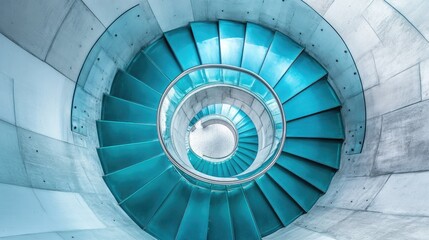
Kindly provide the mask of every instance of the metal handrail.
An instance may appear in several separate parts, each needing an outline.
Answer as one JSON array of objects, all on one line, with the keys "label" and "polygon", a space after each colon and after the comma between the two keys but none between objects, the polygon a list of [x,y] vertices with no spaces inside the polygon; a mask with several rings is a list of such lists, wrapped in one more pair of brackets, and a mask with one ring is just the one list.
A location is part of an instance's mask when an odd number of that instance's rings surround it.
[{"label": "metal handrail", "polygon": [[239,72],[245,73],[255,78],[264,84],[267,89],[271,92],[277,102],[278,106],[282,106],[281,102],[273,88],[261,77],[257,74],[249,70],[239,67],[230,65],[222,64],[203,64],[188,69],[183,72],[179,75],[171,82],[163,93],[158,107],[157,114],[157,129],[158,137],[160,141],[162,147],[167,156],[174,165],[182,171],[192,177],[198,180],[209,183],[221,185],[231,185],[244,183],[252,180],[261,176],[271,168],[275,164],[281,153],[283,148],[286,136],[286,120],[284,111],[282,107],[279,108],[280,113],[283,124],[282,127],[282,136],[280,140],[279,145],[273,159],[270,164],[266,166],[263,170],[249,177],[241,179],[225,181],[221,181],[207,178],[203,176],[194,173],[190,171],[177,162],[175,158],[171,154],[165,145],[164,142],[161,131],[162,131],[160,122],[161,110],[162,105],[169,92],[175,85],[179,81],[185,76],[186,76],[193,72],[203,69],[222,69],[233,70]]}]

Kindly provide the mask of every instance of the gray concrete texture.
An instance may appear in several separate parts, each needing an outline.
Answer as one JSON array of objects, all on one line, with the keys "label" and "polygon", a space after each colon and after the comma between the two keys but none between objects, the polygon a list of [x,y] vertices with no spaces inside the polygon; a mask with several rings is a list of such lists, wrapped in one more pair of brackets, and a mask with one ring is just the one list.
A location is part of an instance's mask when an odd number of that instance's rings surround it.
[{"label": "gray concrete texture", "polygon": [[[353,60],[334,51],[324,33],[332,30],[318,17],[304,18],[308,10],[294,1],[254,0],[215,0],[130,0],[122,1],[88,0],[24,1],[2,0],[0,4],[0,175],[0,239],[151,239],[149,235],[138,228],[119,207],[102,180],[102,173],[95,150],[97,144],[93,121],[98,118],[100,97],[108,90],[109,80],[99,86],[92,82],[78,86],[89,100],[84,103],[90,117],[84,121],[86,134],[72,133],[70,116],[73,94],[83,62],[100,35],[116,18],[138,3],[143,14],[142,27],[146,27],[149,37],[135,36],[132,29],[117,30],[123,46],[135,46],[125,54],[108,48],[98,51],[110,60],[111,66],[104,75],[110,79],[116,68],[129,61],[136,51],[162,32],[186,25],[189,21],[225,19],[256,22],[283,31],[302,44],[328,69],[334,82],[348,77]],[[429,233],[429,163],[429,22],[426,17],[429,7],[426,0],[303,0],[320,14],[342,36],[355,61],[363,83],[367,110],[367,129],[362,153],[355,155],[343,154],[341,168],[333,180],[331,187],[311,211],[289,226],[271,235],[266,239],[428,239]],[[92,71],[106,71],[100,66],[95,66]],[[349,92],[340,92],[343,99],[347,99]]]}]

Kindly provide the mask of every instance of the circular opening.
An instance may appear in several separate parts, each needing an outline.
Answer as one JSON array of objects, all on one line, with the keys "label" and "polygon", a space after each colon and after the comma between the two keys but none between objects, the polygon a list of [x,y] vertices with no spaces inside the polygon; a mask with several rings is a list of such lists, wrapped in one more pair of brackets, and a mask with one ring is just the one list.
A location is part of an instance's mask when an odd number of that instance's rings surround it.
[{"label": "circular opening", "polygon": [[204,159],[213,162],[220,162],[230,156],[235,152],[238,140],[236,131],[234,127],[230,123],[226,121],[221,119],[216,118],[206,120],[202,119],[197,122],[191,129],[189,135],[189,144],[191,149],[195,154]]},{"label": "circular opening", "polygon": [[[162,95],[157,115],[157,124],[158,136],[162,146],[171,162],[185,174],[195,179],[209,183],[223,185],[239,184],[250,181],[265,173],[274,165],[282,150],[286,134],[286,122],[281,102],[272,88],[266,81],[256,74],[248,70],[233,66],[216,64],[196,66],[185,71],[173,80]],[[228,176],[218,176],[197,170],[194,166],[196,159],[189,155],[189,150],[207,161],[218,162],[225,160],[230,157],[234,158],[238,143],[238,135],[237,130],[243,131],[242,126],[238,130],[234,127],[236,123],[231,123],[213,120],[190,124],[199,112],[212,105],[231,105],[244,112],[253,123],[255,132],[251,132],[258,140],[258,145],[249,167],[242,172]],[[232,118],[227,120],[233,121],[237,113],[227,110],[227,114],[233,114]],[[210,108],[203,114],[210,114],[206,117],[215,115]]]}]

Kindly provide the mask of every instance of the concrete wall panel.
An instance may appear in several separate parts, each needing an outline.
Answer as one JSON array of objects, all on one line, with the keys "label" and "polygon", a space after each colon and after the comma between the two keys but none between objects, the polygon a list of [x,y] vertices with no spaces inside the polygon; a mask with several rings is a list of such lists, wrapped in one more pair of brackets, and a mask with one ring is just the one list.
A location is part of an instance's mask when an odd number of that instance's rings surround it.
[{"label": "concrete wall panel", "polygon": [[26,240],[30,239],[35,240],[64,240],[61,236],[56,233],[41,233],[39,234],[28,234],[19,236],[13,236],[0,238],[0,239],[5,240]]},{"label": "concrete wall panel", "polygon": [[[311,211],[297,219],[294,223],[295,225],[309,229],[316,232],[325,232],[329,229],[336,226],[338,224],[349,216],[355,212],[353,210],[339,209],[335,208],[321,207],[315,206],[317,207],[312,208]],[[321,218],[324,221],[320,221]]]},{"label": "concrete wall panel", "polygon": [[192,10],[191,0],[148,0],[149,4],[163,32],[164,32],[183,26],[187,25],[187,23],[194,20]]},{"label": "concrete wall panel", "polygon": [[46,61],[63,74],[74,81],[76,81],[84,61],[91,48],[101,34],[105,29],[104,27],[88,8],[79,0],[77,0],[73,5],[69,13],[62,24],[52,44],[52,46],[47,55]]},{"label": "concrete wall panel", "polygon": [[383,82],[376,86],[365,91],[368,118],[372,118],[401,108],[420,101],[421,99],[421,89],[419,66],[416,65]]},{"label": "concrete wall panel", "polygon": [[0,32],[28,51],[42,60],[45,59],[54,38],[63,20],[67,14],[71,6],[75,0],[58,0],[54,1],[36,0],[27,1],[5,0],[0,1]]},{"label": "concrete wall panel", "polygon": [[415,65],[421,61],[429,57],[429,42],[400,14],[393,8],[385,2],[380,0],[375,0],[365,11],[363,15],[376,33],[382,44],[373,50],[375,60],[381,83],[382,82],[403,71]]},{"label": "concrete wall panel", "polygon": [[296,225],[289,225],[289,226],[283,229],[281,229],[274,233],[264,238],[265,239],[267,240],[272,239],[278,239],[276,240],[285,239],[290,239],[311,240],[335,240],[335,239],[325,234],[323,234],[306,229]]},{"label": "concrete wall panel", "polygon": [[93,192],[95,191],[87,175],[94,175],[101,176],[101,168],[97,171],[90,171],[86,172],[80,163],[93,160],[87,159],[80,148],[66,142],[60,141],[22,129],[18,129],[18,136],[22,155],[25,163],[28,176],[32,186],[38,188],[55,190],[79,192]]},{"label": "concrete wall panel", "polygon": [[27,178],[27,175],[24,163],[21,156],[18,140],[16,127],[6,122],[0,121],[0,161],[0,183],[13,184],[23,186],[29,186],[29,182]]},{"label": "concrete wall panel", "polygon": [[123,0],[119,1],[111,0],[82,0],[85,4],[94,14],[100,21],[104,26],[106,28],[117,18],[123,13],[135,5],[139,4],[139,0]]},{"label": "concrete wall panel", "polygon": [[383,116],[383,126],[377,154],[374,165],[374,174],[380,174],[429,170],[429,121],[429,101],[424,101]]},{"label": "concrete wall panel", "polygon": [[418,216],[429,216],[429,201],[426,200],[429,198],[429,188],[427,187],[429,184],[429,172],[424,172],[418,173],[395,174],[390,177],[383,188],[369,207],[368,210],[392,214],[396,214]]},{"label": "concrete wall panel", "polygon": [[382,125],[382,121],[381,117],[377,117],[367,121],[367,128],[364,145],[361,153],[354,155],[348,155],[343,152],[341,159],[341,167],[339,173],[346,176],[370,176],[373,166],[373,162],[375,158],[377,151],[380,138],[381,131]]},{"label": "concrete wall panel", "polygon": [[424,36],[427,41],[429,41],[429,22],[427,19],[427,13],[429,10],[429,2],[425,0],[415,0],[411,1],[401,0],[387,0],[387,2],[405,17],[420,33]]},{"label": "concrete wall panel", "polygon": [[422,100],[426,100],[429,99],[429,59],[422,62],[420,64],[420,71],[422,94]]},{"label": "concrete wall panel", "polygon": [[335,239],[342,240],[364,240],[381,239],[385,240],[402,239],[425,240],[429,233],[429,228],[427,228],[429,222],[427,218],[423,218],[402,216],[394,216],[385,214],[369,212],[356,212],[349,217],[327,231],[329,234],[333,235]]},{"label": "concrete wall panel", "polygon": [[73,231],[59,232],[58,235],[59,235],[64,239],[90,240],[109,239],[139,239],[144,240],[155,239],[148,235],[148,234],[140,236],[139,238],[136,238],[128,232],[122,228],[107,228],[105,229],[91,230]]},{"label": "concrete wall panel", "polygon": [[0,230],[0,237],[26,234],[70,230],[80,229],[103,228],[104,226],[95,216],[83,200],[78,194],[34,189],[3,184],[0,184],[0,190],[2,193],[2,197],[0,200],[0,216],[14,216],[7,218],[0,218],[1,227]]},{"label": "concrete wall panel", "polygon": [[379,84],[378,75],[373,55],[371,51],[370,51],[358,59],[355,58],[356,62],[356,65],[359,71],[359,72],[362,82],[363,89],[366,90],[378,84]]},{"label": "concrete wall panel", "polygon": [[285,4],[283,8],[281,8],[279,19],[276,28],[277,29],[285,33],[302,45],[310,49],[310,53],[314,49],[318,48],[317,43],[320,43],[311,40],[312,35],[316,32],[323,19],[319,16],[309,7],[304,3],[297,1],[285,1]]},{"label": "concrete wall panel", "polygon": [[328,10],[332,4],[335,0],[304,0],[304,2],[308,4],[310,6],[321,15],[323,16]]},{"label": "concrete wall panel", "polygon": [[0,72],[0,110],[1,108],[0,115],[0,120],[2,120],[10,123],[15,124],[15,120],[14,99],[14,84],[13,79],[5,75]]},{"label": "concrete wall panel", "polygon": [[341,208],[359,210],[365,210],[369,205],[380,190],[384,185],[388,177],[387,175],[383,176],[375,177],[359,177],[347,178],[337,174],[334,178],[328,191],[325,195],[321,197],[317,203],[318,206],[323,206]]},{"label": "concrete wall panel", "polygon": [[70,108],[74,87],[74,83],[43,62],[30,54],[18,46],[2,35],[0,35],[0,65],[1,71],[6,75],[14,79],[14,88],[15,104],[16,122],[17,126],[48,136],[65,141],[71,141],[71,134],[69,130],[70,122],[70,112],[64,110]]}]

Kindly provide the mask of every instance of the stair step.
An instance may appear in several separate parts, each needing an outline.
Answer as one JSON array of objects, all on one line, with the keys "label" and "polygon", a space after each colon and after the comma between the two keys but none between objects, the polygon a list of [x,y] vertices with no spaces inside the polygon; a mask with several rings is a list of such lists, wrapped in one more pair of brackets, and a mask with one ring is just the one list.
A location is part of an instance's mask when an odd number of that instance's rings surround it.
[{"label": "stair step", "polygon": [[253,152],[255,152],[256,155],[258,151],[258,145],[257,141],[255,145],[255,143],[247,143],[239,141],[238,146],[240,148],[244,148]]},{"label": "stair step", "polygon": [[245,137],[239,136],[239,142],[248,143],[253,143],[258,144],[258,134],[257,136],[255,132],[255,135]]},{"label": "stair step", "polygon": [[[192,188],[186,181],[182,179],[174,189],[155,214],[148,224],[145,229],[147,231],[159,239],[174,239],[179,229],[180,224],[184,215],[191,194]],[[161,184],[159,187],[160,188],[164,187]]]},{"label": "stair step", "polygon": [[[156,65],[160,71],[168,77],[170,81],[175,79],[182,71],[180,66],[170,48],[165,38],[160,38],[159,40],[152,44],[143,51],[150,59]],[[158,79],[153,79],[154,82]]]},{"label": "stair step", "polygon": [[326,79],[318,81],[306,89],[283,104],[283,108],[286,113],[286,120],[289,121],[324,111],[342,106],[336,94]]},{"label": "stair step", "polygon": [[210,207],[211,191],[203,188],[194,187],[193,189],[187,206],[177,234],[175,239],[207,239],[208,229],[209,213]]},{"label": "stair step", "polygon": [[304,213],[303,209],[270,177],[266,173],[256,181],[261,190],[264,194],[271,205],[284,226],[286,226],[293,222],[294,220]]},{"label": "stair step", "polygon": [[233,161],[240,166],[241,171],[242,170],[241,172],[245,171],[249,166],[249,164],[248,164],[240,158],[235,154],[231,160],[232,161]]},{"label": "stair step", "polygon": [[99,120],[95,123],[97,123],[97,130],[99,142],[101,147],[134,143],[141,142],[156,140],[158,138],[156,125],[150,124],[133,123],[123,122],[115,122],[109,121]]},{"label": "stair step", "polygon": [[116,75],[112,85],[110,95],[133,102],[156,109],[160,103],[161,94],[150,87],[141,81],[135,78],[129,74],[120,70],[119,70]]},{"label": "stair step", "polygon": [[196,48],[191,30],[189,27],[183,27],[165,33],[165,37],[171,48],[182,69],[182,70],[186,70],[190,68],[201,64],[199,56]]},{"label": "stair step", "polygon": [[282,223],[281,223],[273,209],[256,183],[253,182],[245,187],[244,189],[247,201],[252,212],[257,226],[262,236],[266,236],[270,234],[283,227]]},{"label": "stair step", "polygon": [[294,175],[293,174],[277,165],[275,165],[267,172],[283,189],[285,191],[297,202],[304,211],[308,212],[316,202],[321,195],[321,192],[303,180]]},{"label": "stair step", "polygon": [[[131,75],[143,82],[158,92],[162,94],[170,82],[170,79],[158,68],[150,58],[146,54],[142,52],[135,58],[128,68],[127,72]],[[174,65],[172,67],[174,70]]]},{"label": "stair step", "polygon": [[210,205],[209,218],[207,239],[211,240],[224,239],[233,239],[233,235],[234,229],[233,231],[232,223],[228,201],[228,196],[226,191],[212,191]]},{"label": "stair step", "polygon": [[317,62],[310,56],[304,52],[299,55],[299,56],[284,75],[274,88],[278,96],[282,103],[286,102],[288,100],[311,85],[315,82],[321,79],[327,75],[326,70]]},{"label": "stair step", "polygon": [[243,51],[245,35],[246,26],[241,23],[230,21],[220,20],[218,24],[219,24],[220,47],[221,55],[221,60],[222,64],[237,66],[241,66]]},{"label": "stair step", "polygon": [[236,154],[237,156],[250,166],[253,163],[254,159],[253,157],[249,156],[248,155],[241,152],[242,151],[237,151]]},{"label": "stair step", "polygon": [[135,103],[125,100],[108,95],[104,95],[103,100],[102,114],[101,115],[102,120],[106,120],[124,122],[144,123],[149,124],[155,124],[157,111],[155,109],[151,108]]},{"label": "stair step", "polygon": [[306,117],[294,120],[287,122],[287,137],[319,138],[338,139],[344,139],[344,132],[342,122],[341,114],[338,109],[334,109]]},{"label": "stair step", "polygon": [[163,153],[163,150],[158,140],[153,140],[155,141],[120,145],[105,147],[98,148],[97,151],[102,164],[103,169],[105,174],[108,174],[143,161]]},{"label": "stair step", "polygon": [[229,203],[230,207],[231,217],[233,223],[234,235],[234,239],[242,239],[246,240],[251,239],[260,239],[260,235],[250,209],[248,205],[242,188],[238,188],[228,192]]},{"label": "stair step", "polygon": [[170,168],[165,172],[139,190],[134,194],[121,203],[122,208],[126,211],[131,218],[142,228],[144,228],[171,192],[177,185],[180,179],[180,175],[173,169],[175,168]]},{"label": "stair step", "polygon": [[118,202],[121,202],[153,179],[158,176],[172,166],[165,154],[160,155],[139,163],[109,174],[104,176],[104,179],[113,194],[116,198]]},{"label": "stair step", "polygon": [[245,164],[246,168],[246,169],[252,164],[253,160],[254,159],[250,159],[250,160],[245,156],[237,152],[236,153],[234,157],[238,159],[239,161],[240,159],[242,163]]},{"label": "stair step", "polygon": [[277,162],[280,166],[284,168],[293,173],[322,192],[324,193],[328,190],[331,180],[335,174],[336,170],[324,166],[306,159],[291,155],[290,154],[282,153]]},{"label": "stair step", "polygon": [[242,126],[238,129],[237,129],[240,135],[245,133],[250,130],[254,130],[255,133],[256,131],[256,129],[254,124],[253,123],[253,122],[250,123]]},{"label": "stair step", "polygon": [[219,39],[218,24],[215,22],[194,22],[190,24],[197,47],[200,58],[202,64],[220,64],[220,44]]},{"label": "stair step", "polygon": [[335,169],[339,168],[341,153],[342,141],[338,140],[320,139],[298,138],[287,138],[284,146],[283,151],[315,162]]},{"label": "stair step", "polygon": [[251,23],[247,23],[246,30],[245,40],[243,52],[241,67],[249,70],[255,73],[259,73],[261,69],[263,63],[274,36],[274,32],[269,29],[259,25]]},{"label": "stair step", "polygon": [[300,54],[303,50],[303,48],[291,39],[285,35],[279,32],[275,32],[273,40],[267,54],[260,72],[259,75],[264,78],[273,88],[281,78]]},{"label": "stair step", "polygon": [[243,155],[249,158],[253,163],[253,161],[257,154],[257,152],[249,150],[245,148],[240,148],[236,151],[238,152],[242,155]]}]

